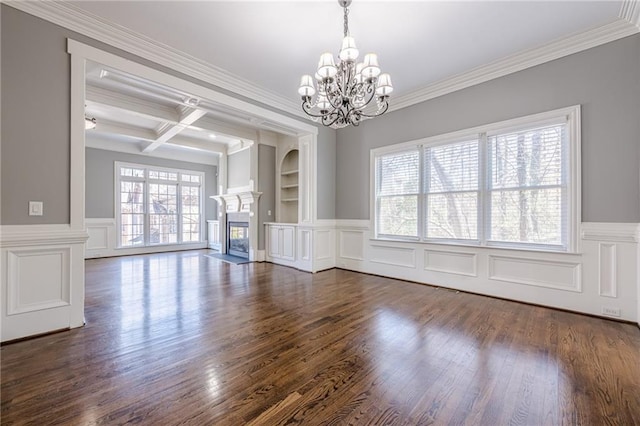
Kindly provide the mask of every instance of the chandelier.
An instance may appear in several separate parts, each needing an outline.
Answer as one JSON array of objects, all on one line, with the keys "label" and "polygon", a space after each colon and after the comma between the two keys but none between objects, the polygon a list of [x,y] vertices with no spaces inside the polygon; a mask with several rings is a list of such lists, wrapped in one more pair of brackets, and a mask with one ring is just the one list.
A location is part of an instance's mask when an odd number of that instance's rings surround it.
[{"label": "chandelier", "polygon": [[302,76],[298,92],[302,98],[302,110],[316,121],[321,121],[323,125],[335,128],[341,128],[350,125],[358,126],[361,121],[384,114],[389,107],[388,100],[390,94],[393,90],[390,75],[386,73],[381,73],[376,53],[369,53],[364,56],[363,62],[356,63],[359,53],[354,38],[349,35],[348,20],[349,6],[352,0],[338,0],[339,5],[344,8],[344,36],[339,54],[340,62],[336,65],[332,53],[323,53],[320,58],[315,78],[317,82],[317,91],[313,79],[310,75]]}]

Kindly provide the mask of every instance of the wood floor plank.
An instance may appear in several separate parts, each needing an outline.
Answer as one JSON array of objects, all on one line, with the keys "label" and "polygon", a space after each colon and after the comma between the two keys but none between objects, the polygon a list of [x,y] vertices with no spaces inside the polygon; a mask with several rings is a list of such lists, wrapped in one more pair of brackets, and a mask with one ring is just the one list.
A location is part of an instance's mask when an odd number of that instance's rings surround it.
[{"label": "wood floor plank", "polygon": [[86,261],[86,327],[1,346],[0,420],[3,425],[101,425],[124,424],[165,425],[275,425],[280,424],[387,425],[640,425],[640,330],[633,325],[337,269],[311,274],[267,263],[232,265],[206,256],[208,250],[179,252]]}]

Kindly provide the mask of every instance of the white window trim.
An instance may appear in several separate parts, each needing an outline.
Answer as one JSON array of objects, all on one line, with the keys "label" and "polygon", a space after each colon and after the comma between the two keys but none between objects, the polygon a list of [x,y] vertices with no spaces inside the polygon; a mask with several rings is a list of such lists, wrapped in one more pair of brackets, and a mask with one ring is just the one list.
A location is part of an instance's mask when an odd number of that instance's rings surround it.
[{"label": "white window trim", "polygon": [[[204,235],[206,221],[204,207],[205,181],[205,173],[200,171],[164,167],[144,164],[116,161],[114,163],[114,201],[114,213],[116,220],[116,249],[129,249],[138,247],[159,247],[177,245],[183,246],[205,242]],[[178,188],[177,194],[178,222],[177,242],[173,243],[150,244],[148,240],[149,236],[149,227],[148,196],[147,185],[150,183],[159,183],[163,184],[172,183],[176,184]],[[121,215],[120,211],[121,199],[121,192],[120,190],[122,181],[138,181],[146,183],[143,195],[144,203],[144,244],[133,246],[122,246],[121,237]],[[200,186],[199,206],[200,212],[199,241],[194,241],[182,242],[182,215],[181,190],[183,186]],[[149,169],[162,172],[177,173],[177,180],[173,180],[153,179],[149,178]],[[124,167],[144,169],[144,178],[129,177],[120,175],[120,169]],[[200,184],[196,184],[191,182],[182,182],[181,175],[183,174],[196,175],[200,177]]]},{"label": "white window trim", "polygon": [[[444,134],[377,148],[370,151],[370,218],[374,232],[373,239],[403,242],[411,241],[432,244],[459,245],[492,248],[570,253],[579,253],[581,249],[579,235],[581,219],[581,105],[572,106],[502,121]],[[526,243],[488,242],[481,244],[486,234],[485,221],[487,201],[478,199],[479,209],[478,230],[479,240],[462,240],[424,239],[420,222],[424,219],[419,213],[418,222],[419,240],[385,235],[377,236],[376,167],[376,160],[378,156],[396,153],[425,146],[434,146],[462,141],[469,138],[480,138],[480,158],[486,158],[486,137],[500,133],[520,130],[527,128],[554,124],[567,123],[568,150],[567,155],[567,176],[569,180],[567,191],[568,224],[566,229],[567,233],[567,248]],[[480,162],[480,177],[486,177],[486,160]],[[419,179],[423,180],[423,171],[421,166]],[[423,205],[422,194],[418,204]],[[485,198],[489,191],[484,191]]]}]

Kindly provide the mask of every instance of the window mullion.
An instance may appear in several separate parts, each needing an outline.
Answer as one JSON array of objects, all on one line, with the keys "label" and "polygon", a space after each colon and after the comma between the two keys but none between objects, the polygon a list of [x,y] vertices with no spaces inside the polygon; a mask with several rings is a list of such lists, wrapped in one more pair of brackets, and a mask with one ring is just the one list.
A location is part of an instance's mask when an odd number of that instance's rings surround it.
[{"label": "window mullion", "polygon": [[[144,246],[150,246],[150,220],[151,222],[150,214],[150,210],[148,205],[149,201],[149,183],[147,179],[143,185],[143,199],[144,205],[143,209],[144,215]],[[145,176],[148,177],[148,168],[145,171]]]},{"label": "window mullion", "polygon": [[425,157],[422,163],[422,167],[424,168],[424,183],[421,187],[422,192],[424,200],[423,201],[424,213],[421,220],[424,225],[424,231],[421,237],[426,240],[428,238],[429,228],[428,224],[429,216],[429,197],[430,189],[431,173],[430,162],[431,151],[429,148],[423,147],[422,151],[424,152]]},{"label": "window mullion", "polygon": [[178,176],[179,181],[177,185],[176,194],[177,198],[176,202],[177,206],[177,230],[178,234],[176,240],[178,244],[182,244],[183,240],[183,232],[182,227],[183,223],[182,200],[182,188],[183,188],[181,180],[181,173]]},{"label": "window mullion", "polygon": [[479,134],[479,160],[478,215],[478,235],[479,243],[484,246],[486,245],[490,234],[491,218],[491,203],[490,178],[492,171],[492,167],[487,132]]},{"label": "window mullion", "polygon": [[561,244],[569,250],[575,250],[573,238],[570,238],[571,231],[570,230],[570,218],[572,214],[570,207],[571,203],[569,199],[569,179],[571,167],[570,162],[574,157],[571,153],[572,144],[568,143],[567,139],[568,135],[568,122],[566,122],[561,135],[562,152],[561,179],[561,233]]},{"label": "window mullion", "polygon": [[121,196],[122,190],[121,166],[118,165],[116,168],[116,184],[115,198],[115,205],[114,207],[116,219],[116,230],[117,242],[116,240],[117,247],[121,247],[122,245],[122,194]]},{"label": "window mullion", "polygon": [[423,239],[425,231],[424,222],[423,218],[426,212],[423,203],[423,187],[425,178],[424,173],[423,167],[424,163],[424,152],[420,145],[418,147],[418,184],[417,217],[417,235],[418,239]]},{"label": "window mullion", "polygon": [[374,235],[377,239],[379,233],[381,220],[380,215],[380,185],[381,173],[380,169],[381,165],[380,157],[376,157],[374,162],[375,174],[374,178],[375,186],[373,189],[375,192],[375,216],[374,231]]}]

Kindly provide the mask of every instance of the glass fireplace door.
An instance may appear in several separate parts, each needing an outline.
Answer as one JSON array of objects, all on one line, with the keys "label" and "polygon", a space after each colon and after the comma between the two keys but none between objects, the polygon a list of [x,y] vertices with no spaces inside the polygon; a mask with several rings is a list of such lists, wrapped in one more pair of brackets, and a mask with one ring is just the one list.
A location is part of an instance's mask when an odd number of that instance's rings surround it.
[{"label": "glass fireplace door", "polygon": [[227,243],[227,254],[249,259],[249,230],[247,222],[228,222]]}]

